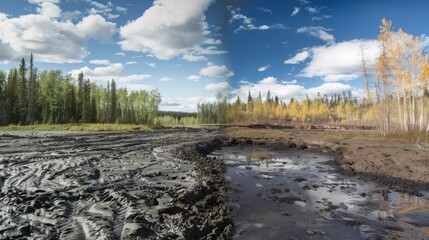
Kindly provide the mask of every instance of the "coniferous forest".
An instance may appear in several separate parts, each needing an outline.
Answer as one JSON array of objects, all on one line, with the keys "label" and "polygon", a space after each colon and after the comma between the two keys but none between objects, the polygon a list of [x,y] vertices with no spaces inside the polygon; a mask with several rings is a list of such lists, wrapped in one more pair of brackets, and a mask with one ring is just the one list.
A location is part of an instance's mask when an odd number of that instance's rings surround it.
[{"label": "coniferous forest", "polygon": [[58,70],[43,71],[39,72],[33,65],[33,56],[31,55],[28,66],[23,57],[18,68],[11,69],[8,73],[0,71],[0,125],[18,124],[19,125],[42,124],[83,123],[122,123],[151,124],[155,123],[161,99],[160,93],[156,90],[148,91],[143,90],[135,91],[129,91],[125,88],[117,88],[115,80],[109,81],[105,87],[92,82],[80,73],[77,79]]}]

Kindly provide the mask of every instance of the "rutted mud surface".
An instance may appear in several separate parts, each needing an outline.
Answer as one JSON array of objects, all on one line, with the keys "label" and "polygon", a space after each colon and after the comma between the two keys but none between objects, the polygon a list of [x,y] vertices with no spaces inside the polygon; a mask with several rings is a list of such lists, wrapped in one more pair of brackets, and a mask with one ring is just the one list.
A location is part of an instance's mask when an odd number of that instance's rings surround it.
[{"label": "rutted mud surface", "polygon": [[417,192],[413,195],[393,191],[389,187],[383,186],[364,178],[345,176],[337,172],[331,157],[322,154],[309,151],[285,150],[278,151],[264,147],[252,146],[250,147],[228,147],[214,153],[213,156],[224,159],[227,166],[227,177],[229,184],[228,203],[232,211],[232,216],[236,229],[234,235],[234,239],[429,239],[429,192],[425,191]]},{"label": "rutted mud surface", "polygon": [[231,233],[232,227],[222,194],[224,167],[221,159],[206,159],[205,155],[221,145],[217,131],[209,129],[165,129],[145,132],[55,133],[0,133],[0,239],[27,237],[50,239],[132,239],[139,238],[168,239],[227,238]]}]

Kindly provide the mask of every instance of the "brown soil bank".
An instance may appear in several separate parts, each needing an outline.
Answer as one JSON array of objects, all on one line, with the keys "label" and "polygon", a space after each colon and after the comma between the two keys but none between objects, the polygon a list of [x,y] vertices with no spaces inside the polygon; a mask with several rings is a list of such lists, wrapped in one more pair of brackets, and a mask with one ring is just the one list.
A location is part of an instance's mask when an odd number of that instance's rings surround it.
[{"label": "brown soil bank", "polygon": [[400,185],[425,187],[429,187],[429,149],[417,145],[416,142],[405,142],[399,138],[393,139],[381,137],[374,131],[369,129],[349,128],[318,127],[312,126],[296,128],[288,126],[283,127],[273,126],[254,125],[252,126],[236,126],[224,128],[228,139],[226,145],[268,145],[278,149],[281,148],[288,148],[313,149],[333,153],[335,161],[345,173],[356,174],[363,174],[376,177],[379,180],[391,186]]}]

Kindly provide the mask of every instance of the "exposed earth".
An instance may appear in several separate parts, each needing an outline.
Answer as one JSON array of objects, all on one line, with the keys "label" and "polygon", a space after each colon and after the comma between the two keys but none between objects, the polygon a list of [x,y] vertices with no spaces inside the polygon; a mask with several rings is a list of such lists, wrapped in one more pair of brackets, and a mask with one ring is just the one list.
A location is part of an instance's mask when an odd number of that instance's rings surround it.
[{"label": "exposed earth", "polygon": [[154,131],[81,133],[59,132],[18,132],[0,133],[0,239],[22,238],[59,239],[134,239],[138,238],[161,239],[227,239],[233,230],[223,196],[224,176],[225,169],[222,160],[204,158],[206,154],[221,146],[219,132],[212,129],[159,129]]},{"label": "exposed earth", "polygon": [[[233,226],[230,197],[231,188],[226,177],[226,166],[223,158],[207,155],[223,146],[254,147],[264,146],[274,151],[284,150],[303,151],[310,153],[326,153],[335,161],[328,161],[345,174],[363,176],[369,179],[374,178],[388,190],[405,192],[418,197],[422,191],[429,189],[429,152],[415,144],[378,139],[372,130],[354,129],[292,129],[288,127],[252,126],[248,127],[230,127],[222,131],[217,128],[180,128],[156,129],[151,131],[78,133],[68,132],[0,132],[0,239],[22,238],[65,239],[202,239],[227,239],[238,236]],[[339,220],[350,219],[363,222],[363,231],[372,232],[364,227],[371,224],[370,220],[352,216],[345,211],[337,211],[328,217]],[[283,192],[264,192],[265,201],[282,201]],[[429,214],[417,212],[417,225]],[[413,222],[416,217],[410,214],[408,222]],[[310,233],[321,235],[309,228]],[[301,202],[291,199],[292,203]]]}]

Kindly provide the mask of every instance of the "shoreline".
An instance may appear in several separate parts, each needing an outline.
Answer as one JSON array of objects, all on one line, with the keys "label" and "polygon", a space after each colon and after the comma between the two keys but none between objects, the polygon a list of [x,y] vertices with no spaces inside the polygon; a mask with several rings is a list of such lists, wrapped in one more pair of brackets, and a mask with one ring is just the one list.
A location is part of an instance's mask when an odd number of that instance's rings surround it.
[{"label": "shoreline", "polygon": [[405,143],[379,137],[373,130],[317,129],[309,127],[305,129],[296,129],[292,127],[277,127],[273,128],[269,126],[256,127],[252,126],[233,126],[224,128],[226,139],[225,146],[244,145],[265,145],[277,149],[296,149],[310,151],[316,151],[331,154],[334,162],[338,167],[339,170],[347,175],[355,175],[372,178],[377,181],[392,188],[398,188],[403,191],[414,193],[421,189],[429,187],[429,152],[418,148],[415,143]]}]

